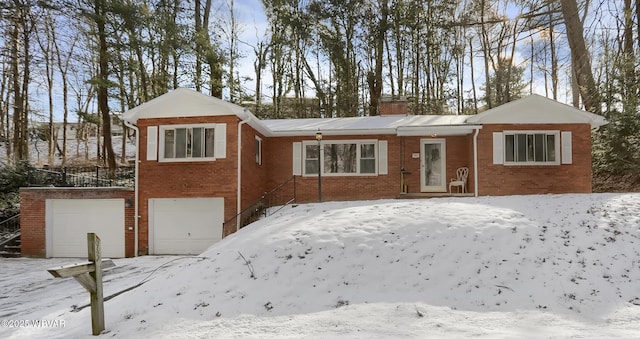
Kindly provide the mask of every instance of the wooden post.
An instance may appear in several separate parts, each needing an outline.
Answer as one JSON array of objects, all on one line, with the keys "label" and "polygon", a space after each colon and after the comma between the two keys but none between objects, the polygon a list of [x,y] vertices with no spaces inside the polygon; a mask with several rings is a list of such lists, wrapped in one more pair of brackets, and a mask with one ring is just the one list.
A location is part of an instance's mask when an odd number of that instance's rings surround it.
[{"label": "wooden post", "polygon": [[101,254],[100,238],[94,233],[87,233],[88,253],[88,260],[93,263],[95,268],[94,271],[89,273],[92,279],[95,283],[95,290],[90,293],[91,314],[92,322],[92,335],[98,335],[105,329],[104,318],[103,293],[102,279]]},{"label": "wooden post", "polygon": [[90,294],[91,313],[92,325],[92,335],[99,335],[105,328],[102,277],[102,270],[116,265],[110,260],[101,261],[101,249],[99,237],[94,233],[87,233],[88,253],[88,263],[81,263],[48,270],[52,276],[61,278],[72,277],[82,285]]}]

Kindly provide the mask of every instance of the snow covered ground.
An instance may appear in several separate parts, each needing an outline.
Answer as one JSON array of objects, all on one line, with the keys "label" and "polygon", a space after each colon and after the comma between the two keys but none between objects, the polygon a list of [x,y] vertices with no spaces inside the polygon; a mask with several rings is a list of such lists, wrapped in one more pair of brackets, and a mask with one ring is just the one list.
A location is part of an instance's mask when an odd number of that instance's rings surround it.
[{"label": "snow covered ground", "polygon": [[[98,147],[97,143],[98,139],[90,136],[86,142],[70,139],[67,142],[67,166],[80,165],[95,164],[97,156],[97,151]],[[30,163],[38,168],[48,163],[48,145],[46,141],[36,140],[29,143],[29,153]],[[118,161],[121,159],[123,138],[122,136],[113,136],[112,141],[114,152]],[[125,139],[126,143],[126,155],[127,159],[135,159],[135,153],[136,149],[135,142],[135,138]],[[6,164],[6,147],[5,143],[0,142],[0,165]],[[62,158],[56,150],[53,166],[61,166]],[[59,147],[62,148],[62,140],[58,140]]]},{"label": "snow covered ground", "polygon": [[[205,337],[228,338],[454,338],[466,337],[517,338],[563,337],[582,338],[640,338],[640,194],[579,194],[558,195],[339,202],[290,206],[229,236],[197,257],[145,257],[116,260],[118,266],[105,273],[105,297],[147,279],[146,283],[105,303],[107,337],[138,338],[186,338]],[[89,308],[73,313],[72,308],[88,303],[88,294],[72,279],[53,279],[44,269],[68,263],[73,260],[0,259],[0,326],[0,337],[31,338],[58,338],[91,337]],[[55,326],[9,328],[7,320],[61,320]]]}]

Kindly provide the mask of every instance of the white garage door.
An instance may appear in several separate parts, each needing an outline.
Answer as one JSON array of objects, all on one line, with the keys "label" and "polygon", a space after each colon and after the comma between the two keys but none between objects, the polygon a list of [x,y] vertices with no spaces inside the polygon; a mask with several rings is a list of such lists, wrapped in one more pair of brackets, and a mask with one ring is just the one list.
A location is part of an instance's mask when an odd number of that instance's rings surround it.
[{"label": "white garage door", "polygon": [[151,254],[199,254],[216,242],[222,239],[222,228],[224,220],[224,198],[177,198],[173,199],[149,199],[149,245]]},{"label": "white garage door", "polygon": [[96,233],[101,241],[101,253],[104,258],[120,258],[125,256],[125,234],[124,199],[47,199],[46,204],[46,234],[47,244],[46,249],[47,257],[72,257],[87,258],[87,233]]}]

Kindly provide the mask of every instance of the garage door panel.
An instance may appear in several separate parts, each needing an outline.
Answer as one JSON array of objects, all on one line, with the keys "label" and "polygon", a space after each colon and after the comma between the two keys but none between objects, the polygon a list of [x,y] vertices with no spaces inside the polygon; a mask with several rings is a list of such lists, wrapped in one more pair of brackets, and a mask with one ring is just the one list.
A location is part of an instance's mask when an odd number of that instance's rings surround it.
[{"label": "garage door panel", "polygon": [[115,258],[124,257],[124,240],[125,236],[124,227],[124,199],[52,199],[47,201],[47,223],[49,240],[48,241],[48,257],[78,257],[85,258],[87,254],[87,233],[96,233],[101,241],[102,256]]},{"label": "garage door panel", "polygon": [[224,215],[224,198],[177,198],[175,199],[151,199],[149,204],[151,217],[150,224],[150,245],[153,254],[198,254],[205,250],[211,245],[222,238],[222,226]]}]

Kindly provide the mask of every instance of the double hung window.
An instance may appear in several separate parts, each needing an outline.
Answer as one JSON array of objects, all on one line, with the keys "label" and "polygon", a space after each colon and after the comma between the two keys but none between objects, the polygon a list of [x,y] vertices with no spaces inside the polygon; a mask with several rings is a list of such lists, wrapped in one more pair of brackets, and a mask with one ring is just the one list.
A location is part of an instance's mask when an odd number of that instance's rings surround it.
[{"label": "double hung window", "polygon": [[216,141],[216,124],[201,124],[200,125],[180,126],[176,125],[160,126],[160,161],[199,161],[214,160],[217,156],[215,151]]},{"label": "double hung window", "polygon": [[559,164],[559,131],[546,132],[538,131],[533,132],[523,131],[514,131],[510,132],[504,131],[504,158],[505,164]]},{"label": "double hung window", "polygon": [[317,142],[304,142],[304,174],[309,175],[318,174],[319,166],[322,175],[330,176],[353,175],[377,175],[377,142],[369,140],[357,141],[334,141],[322,142],[320,149]]}]

